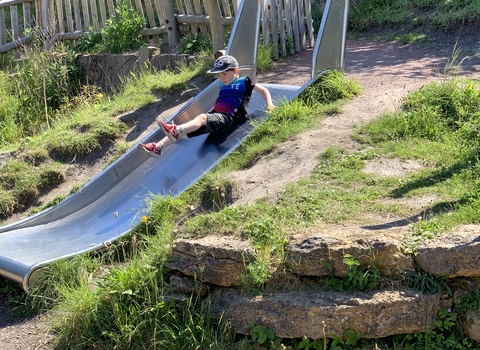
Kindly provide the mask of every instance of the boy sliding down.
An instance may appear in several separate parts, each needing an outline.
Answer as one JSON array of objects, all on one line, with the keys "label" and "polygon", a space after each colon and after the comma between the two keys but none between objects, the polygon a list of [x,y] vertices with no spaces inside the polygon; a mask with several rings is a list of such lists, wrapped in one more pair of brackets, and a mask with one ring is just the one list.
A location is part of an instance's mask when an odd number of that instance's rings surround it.
[{"label": "boy sliding down", "polygon": [[240,124],[246,120],[247,116],[247,111],[251,95],[253,90],[259,92],[263,97],[269,110],[275,107],[272,102],[271,96],[268,90],[264,87],[251,81],[249,77],[239,77],[239,66],[237,60],[231,56],[227,55],[219,57],[215,62],[214,67],[206,73],[217,73],[220,81],[220,90],[212,111],[208,113],[203,113],[197,116],[192,120],[180,125],[168,124],[162,120],[158,120],[158,124],[166,136],[161,141],[138,145],[139,148],[145,151],[152,157],[159,157],[163,148],[174,143],[185,134],[189,137],[197,136],[208,133],[222,133],[228,131],[235,125]]}]

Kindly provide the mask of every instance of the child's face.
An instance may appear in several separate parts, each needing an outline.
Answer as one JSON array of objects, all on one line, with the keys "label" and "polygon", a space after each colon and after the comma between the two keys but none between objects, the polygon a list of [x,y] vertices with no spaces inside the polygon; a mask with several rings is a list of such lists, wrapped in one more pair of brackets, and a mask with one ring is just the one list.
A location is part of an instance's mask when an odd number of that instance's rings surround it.
[{"label": "child's face", "polygon": [[232,83],[236,76],[235,70],[229,70],[225,71],[218,73],[218,76],[220,80],[223,84],[228,85]]}]

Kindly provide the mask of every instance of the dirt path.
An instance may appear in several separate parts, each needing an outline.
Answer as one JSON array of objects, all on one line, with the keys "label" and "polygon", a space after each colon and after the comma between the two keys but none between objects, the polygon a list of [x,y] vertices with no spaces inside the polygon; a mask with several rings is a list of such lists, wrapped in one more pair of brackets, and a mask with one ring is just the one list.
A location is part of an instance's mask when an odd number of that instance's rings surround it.
[{"label": "dirt path", "polygon": [[[381,114],[395,110],[408,92],[418,89],[424,84],[444,79],[445,68],[451,60],[455,45],[467,54],[459,56],[463,61],[461,69],[458,74],[480,80],[480,44],[474,31],[470,37],[453,37],[439,45],[422,46],[375,42],[364,40],[347,41],[345,72],[348,77],[356,80],[363,88],[362,94],[344,106],[341,113],[328,117],[322,121],[321,128],[305,132],[280,145],[271,155],[260,160],[251,168],[233,174],[243,195],[236,204],[243,204],[267,195],[273,198],[282,192],[288,182],[308,177],[316,164],[316,156],[329,146],[338,146],[354,151],[358,146],[350,137],[353,126],[370,120]],[[0,296],[0,350],[48,350],[53,349],[53,337],[49,335],[47,317],[43,315],[28,319],[16,317],[7,303],[8,293],[2,292]],[[300,85],[310,78],[312,54],[313,50],[306,50],[284,61],[276,63],[276,71],[259,75],[258,82]],[[376,171],[408,171],[408,166],[391,164],[378,165]],[[154,128],[149,125],[134,133],[136,141]],[[95,175],[101,164],[100,159],[92,171],[84,173],[85,180]],[[152,125],[156,113],[153,109],[145,111]],[[6,282],[0,278],[0,291]],[[75,183],[80,182],[77,175]],[[132,141],[131,133],[128,141]]]}]

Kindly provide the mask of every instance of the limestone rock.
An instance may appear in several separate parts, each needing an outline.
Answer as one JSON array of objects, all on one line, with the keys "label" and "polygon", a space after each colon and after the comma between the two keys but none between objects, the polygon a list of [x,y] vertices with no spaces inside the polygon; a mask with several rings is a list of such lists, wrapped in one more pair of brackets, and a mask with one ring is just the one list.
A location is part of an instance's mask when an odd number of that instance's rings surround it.
[{"label": "limestone rock", "polygon": [[439,276],[444,276],[449,275],[450,278],[459,277],[480,277],[480,226],[466,225],[457,229],[455,233],[442,235],[432,240],[427,241],[418,248],[417,253],[416,260],[422,269],[432,274]]},{"label": "limestone rock", "polygon": [[[324,233],[320,233],[306,237],[293,237],[285,249],[286,265],[293,273],[314,276],[325,276],[331,273],[335,276],[340,277],[345,277],[347,272],[346,266],[343,262],[343,258],[345,254],[349,254],[359,260],[361,266],[372,265],[376,266],[384,276],[399,274],[408,270],[414,270],[413,260],[402,253],[400,241],[381,235],[374,237],[363,234],[359,235],[335,235]],[[327,263],[331,266],[332,272],[326,265]]]},{"label": "limestone rock", "polygon": [[463,322],[463,328],[465,332],[471,340],[473,340],[477,342],[480,342],[480,311],[478,310],[468,310],[465,316],[465,320]]},{"label": "limestone rock", "polygon": [[212,292],[212,304],[216,314],[223,314],[223,318],[231,323],[240,334],[249,334],[248,321],[252,321],[255,325],[262,325],[272,330],[276,336],[283,338],[299,338],[306,336],[312,339],[319,339],[324,337],[341,336],[345,330],[353,330],[357,333],[361,332],[365,338],[379,338],[397,334],[404,334],[419,331],[424,331],[428,328],[433,329],[438,310],[452,305],[451,297],[443,299],[438,295],[424,295],[410,289],[393,291],[386,290],[365,293],[357,292],[326,292],[318,288],[312,288],[307,290],[259,296],[247,296],[237,289],[228,289],[222,288]]},{"label": "limestone rock", "polygon": [[190,276],[195,276],[199,281],[224,286],[236,286],[240,284],[242,280],[242,275],[248,262],[254,261],[253,251],[249,243],[234,237],[213,236],[195,240],[178,240],[174,242],[173,250],[171,258],[165,265],[170,268],[180,271],[184,274]]},{"label": "limestone rock", "polygon": [[169,280],[170,288],[176,292],[188,295],[193,294],[197,294],[203,297],[208,291],[208,285],[205,284],[199,281],[195,281],[195,280],[189,277],[182,276],[176,275],[172,275]]}]

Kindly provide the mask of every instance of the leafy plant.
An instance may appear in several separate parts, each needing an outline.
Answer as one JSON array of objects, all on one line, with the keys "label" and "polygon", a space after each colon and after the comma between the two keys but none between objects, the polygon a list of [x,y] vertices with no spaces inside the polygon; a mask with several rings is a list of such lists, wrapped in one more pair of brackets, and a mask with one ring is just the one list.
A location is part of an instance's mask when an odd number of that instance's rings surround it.
[{"label": "leafy plant", "polygon": [[305,336],[304,336],[297,346],[298,349],[311,350],[309,349],[319,350],[324,349],[324,341],[319,339],[317,339],[313,340]]},{"label": "leafy plant", "polygon": [[143,44],[142,37],[139,32],[144,27],[144,19],[133,9],[129,8],[126,2],[122,2],[121,5],[116,8],[114,17],[107,20],[107,23],[104,29],[102,30],[103,38],[104,51],[112,53],[128,52],[128,51],[139,48]]},{"label": "leafy plant", "polygon": [[264,349],[268,350],[273,349],[280,349],[281,343],[281,338],[275,336],[274,332],[270,329],[265,326],[256,325],[250,321],[248,323],[250,328],[251,340],[246,342],[251,344],[260,346],[260,349]]},{"label": "leafy plant", "polygon": [[75,52],[86,53],[96,52],[99,48],[99,47],[103,40],[101,33],[95,31],[94,27],[90,27],[88,31],[76,42],[74,49]]},{"label": "leafy plant", "polygon": [[204,52],[209,52],[212,50],[211,41],[210,37],[205,37],[200,33],[190,33],[182,38],[180,44],[179,51],[184,54],[196,54]]},{"label": "leafy plant", "polygon": [[362,338],[363,338],[363,334],[359,331],[358,333],[353,330],[345,330],[343,336],[343,337],[336,336],[332,336],[333,341],[330,345],[330,349],[333,350],[341,350],[354,349],[358,346],[357,342]]},{"label": "leafy plant", "polygon": [[[374,289],[376,287],[381,276],[380,271],[374,266],[361,266],[358,260],[350,254],[345,254],[343,261],[347,268],[347,275],[342,279],[331,276],[327,281],[327,289],[336,291],[351,290],[357,290],[361,291]],[[332,266],[328,263],[324,264],[331,270]]]},{"label": "leafy plant", "polygon": [[445,289],[451,296],[452,292],[451,289],[448,285],[448,276],[438,277],[427,272],[423,270],[416,266],[415,271],[407,271],[406,274],[407,283],[413,288],[420,292],[432,294],[437,293],[442,293]]},{"label": "leafy plant", "polygon": [[[436,349],[455,350],[477,349],[469,338],[464,336],[458,323],[458,314],[449,308],[439,310],[435,324],[435,329],[429,329],[424,332],[417,332],[404,336],[402,340],[398,343],[402,348],[407,349],[438,350]],[[393,338],[398,339],[399,335]]]}]

